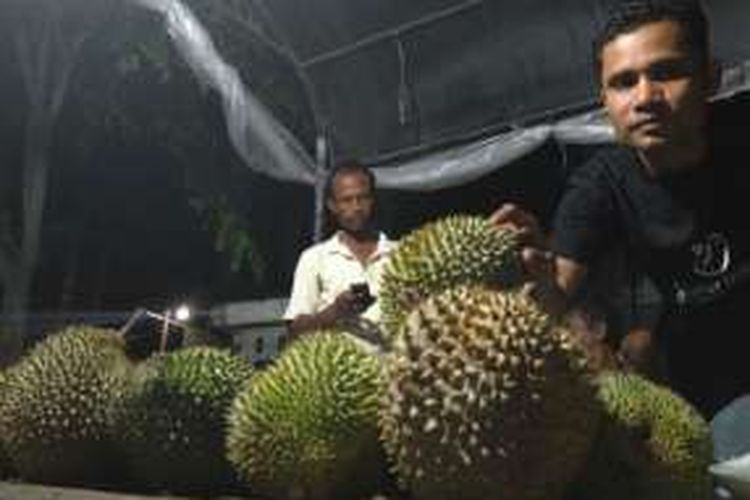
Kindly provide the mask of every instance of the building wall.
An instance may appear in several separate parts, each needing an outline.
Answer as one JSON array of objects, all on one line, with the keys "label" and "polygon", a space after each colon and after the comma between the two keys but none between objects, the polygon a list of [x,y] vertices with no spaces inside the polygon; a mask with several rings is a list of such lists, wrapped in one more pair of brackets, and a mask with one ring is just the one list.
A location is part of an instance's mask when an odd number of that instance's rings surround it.
[{"label": "building wall", "polygon": [[233,344],[239,355],[243,356],[254,364],[264,364],[275,358],[283,345],[286,335],[286,326],[282,318],[288,299],[284,298],[274,298],[265,300],[234,302],[215,307],[209,313],[212,327],[224,330],[232,336]]}]

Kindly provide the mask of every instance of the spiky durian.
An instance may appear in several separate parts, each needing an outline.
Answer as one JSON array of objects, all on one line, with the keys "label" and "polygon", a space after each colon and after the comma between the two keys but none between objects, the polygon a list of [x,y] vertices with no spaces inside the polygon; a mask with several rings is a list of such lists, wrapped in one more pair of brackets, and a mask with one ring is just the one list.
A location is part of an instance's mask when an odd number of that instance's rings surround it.
[{"label": "spiky durian", "polygon": [[123,340],[113,331],[83,326],[69,328],[47,338],[35,347],[29,354],[8,370],[3,396],[0,400],[0,431],[16,471],[22,478],[36,482],[66,484],[105,484],[123,475],[112,443],[115,409],[122,396],[131,366],[125,354]]},{"label": "spiky durian", "polygon": [[589,450],[598,420],[597,406],[582,353],[570,342],[567,331],[558,326],[527,296],[519,292],[505,292],[477,287],[458,287],[432,297],[413,310],[404,323],[394,350],[386,359],[387,388],[383,399],[380,422],[385,446],[403,485],[419,499],[484,499],[507,500],[537,499],[552,500],[561,497],[566,486],[577,474]]},{"label": "spiky durian", "polygon": [[510,230],[493,228],[487,219],[478,216],[454,215],[425,225],[402,238],[386,264],[381,281],[380,300],[386,336],[393,337],[404,317],[418,303],[434,293],[462,284],[486,284],[507,287],[520,282],[521,272],[516,234]]},{"label": "spiky durian", "polygon": [[225,458],[226,420],[231,403],[239,390],[251,377],[253,370],[248,362],[226,351],[208,347],[192,347],[149,358],[138,369],[124,401],[123,409],[118,419],[122,442],[133,471],[134,479],[143,486],[176,492],[214,491],[232,486],[234,475],[231,466]]},{"label": "spiky durian", "polygon": [[[10,476],[12,471],[11,463],[4,444],[4,436],[0,434],[0,480],[4,479]],[[0,370],[0,401],[5,395],[5,382],[6,376],[4,371]]]},{"label": "spiky durian", "polygon": [[708,467],[712,461],[712,447],[710,429],[706,421],[689,403],[669,389],[654,383],[636,374],[612,371],[597,377],[598,397],[604,408],[605,416],[599,437],[579,486],[579,497],[589,500],[623,500],[636,498],[640,500],[707,500],[713,497]]},{"label": "spiky durian", "polygon": [[367,352],[349,337],[333,331],[323,331],[307,335],[290,346],[272,366],[255,376],[235,400],[231,412],[227,447],[229,459],[254,490],[282,499],[309,499],[360,498],[377,486],[384,470],[382,450],[378,442],[377,411],[380,392],[381,360],[375,355]]}]

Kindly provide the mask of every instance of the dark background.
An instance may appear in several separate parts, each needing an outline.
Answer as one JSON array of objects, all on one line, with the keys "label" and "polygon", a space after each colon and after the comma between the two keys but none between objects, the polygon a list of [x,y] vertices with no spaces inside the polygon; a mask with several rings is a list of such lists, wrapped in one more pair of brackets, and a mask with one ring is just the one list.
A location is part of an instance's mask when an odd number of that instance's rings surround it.
[{"label": "dark background", "polygon": [[[255,174],[243,164],[229,144],[219,99],[200,85],[174,52],[159,20],[142,12],[129,14],[128,20],[102,30],[88,43],[73,75],[62,113],[56,125],[42,247],[31,303],[33,311],[130,310],[138,306],[162,308],[185,299],[202,308],[228,301],[287,296],[298,253],[313,240],[313,191],[309,186],[282,183]],[[228,61],[236,65],[246,82],[312,154],[316,127],[323,127],[332,139],[334,158],[355,157],[375,166],[487,134],[593,109],[588,40],[607,3],[601,0],[505,2],[331,0],[248,2],[259,25],[257,33],[227,27],[207,15],[203,17]],[[467,185],[429,193],[380,192],[379,223],[394,239],[425,222],[452,213],[488,214],[505,200],[522,203],[548,222],[568,172],[592,153],[591,146],[564,146],[551,141],[525,157]],[[7,33],[0,33],[0,169],[0,210],[18,207],[25,96]],[[226,252],[216,251],[216,231],[190,202],[194,200],[222,198],[252,239],[260,266],[231,270]],[[743,0],[709,1],[717,49],[727,64],[750,60],[750,39],[745,26],[750,17],[750,3]],[[306,91],[287,59],[268,49],[262,37],[284,45],[302,67],[312,86]],[[206,4],[192,0],[197,15],[206,12]]]}]

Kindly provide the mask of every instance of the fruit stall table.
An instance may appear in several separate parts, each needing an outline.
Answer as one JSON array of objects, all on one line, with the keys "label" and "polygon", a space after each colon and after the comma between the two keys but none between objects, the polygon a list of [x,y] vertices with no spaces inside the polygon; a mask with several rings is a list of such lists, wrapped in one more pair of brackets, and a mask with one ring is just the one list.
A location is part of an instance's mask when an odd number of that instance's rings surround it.
[{"label": "fruit stall table", "polygon": [[[0,500],[126,500],[189,500],[189,497],[169,496],[160,496],[140,495],[99,490],[61,487],[9,482],[0,482]],[[240,500],[239,497],[230,497],[224,496],[215,498],[214,500]]]}]

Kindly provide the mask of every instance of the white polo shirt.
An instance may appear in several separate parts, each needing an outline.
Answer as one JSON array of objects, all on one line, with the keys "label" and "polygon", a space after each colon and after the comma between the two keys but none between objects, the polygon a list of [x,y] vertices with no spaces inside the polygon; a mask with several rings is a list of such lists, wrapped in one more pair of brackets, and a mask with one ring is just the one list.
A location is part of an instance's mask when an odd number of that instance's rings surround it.
[{"label": "white polo shirt", "polygon": [[[377,298],[380,287],[380,278],[389,253],[393,250],[395,244],[381,232],[376,249],[363,264],[340,239],[338,231],[330,238],[303,251],[298,261],[294,276],[293,287],[284,319],[292,320],[299,315],[317,313],[333,302],[337,296],[349,288],[352,284],[366,282],[372,295]],[[377,300],[361,315],[365,319],[378,323],[380,319],[380,307]]]}]

